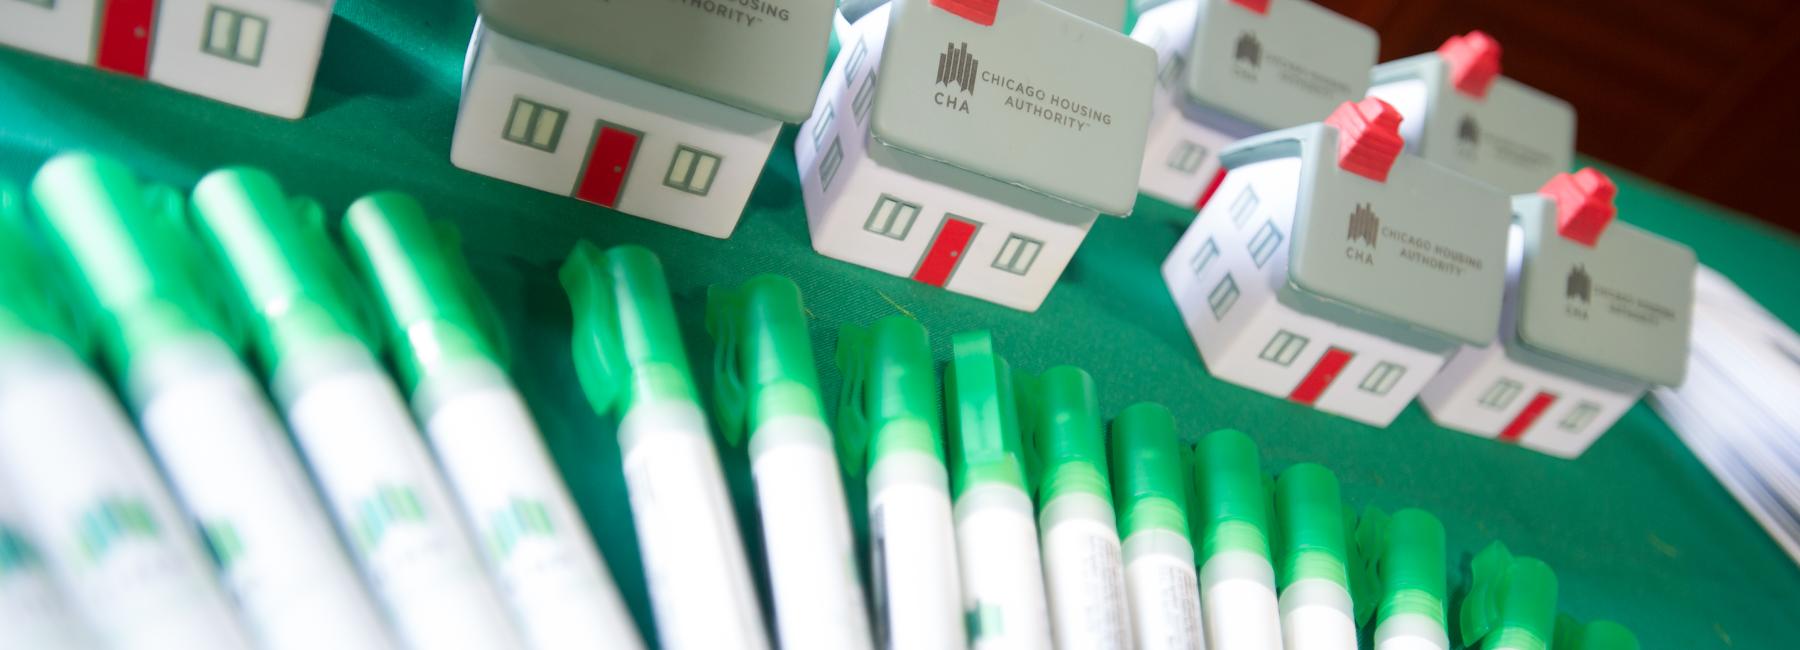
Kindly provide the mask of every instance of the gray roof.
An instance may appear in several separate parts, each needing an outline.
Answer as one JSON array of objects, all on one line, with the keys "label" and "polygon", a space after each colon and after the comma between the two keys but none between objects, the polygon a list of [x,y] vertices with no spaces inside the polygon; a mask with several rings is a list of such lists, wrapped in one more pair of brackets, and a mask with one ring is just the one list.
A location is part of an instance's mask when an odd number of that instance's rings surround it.
[{"label": "gray roof", "polygon": [[1200,0],[1182,82],[1182,91],[1195,103],[1256,125],[1263,130],[1285,128],[1322,120],[1341,102],[1359,100],[1365,95],[1378,52],[1378,35],[1369,27],[1304,0],[1271,0],[1267,14],[1259,14],[1229,0]]},{"label": "gray roof", "polygon": [[1136,199],[1138,170],[1146,139],[1155,71],[1155,52],[1119,33],[1035,0],[1010,0],[1000,3],[994,24],[984,27],[920,0],[894,2],[879,70],[871,128],[875,142],[1103,213],[1128,215]]},{"label": "gray roof", "polygon": [[[1494,185],[1509,195],[1535,192],[1554,174],[1572,170],[1577,116],[1571,106],[1563,100],[1503,76],[1496,77],[1484,97],[1475,98],[1458,91],[1450,81],[1448,65],[1438,54],[1431,52],[1381,64],[1374,69],[1373,84],[1379,86],[1411,81],[1421,83],[1429,122],[1409,113],[1402,127],[1410,151]],[[1409,108],[1395,103],[1405,113]]]},{"label": "gray roof", "polygon": [[484,23],[501,33],[669,87],[786,122],[802,122],[812,109],[822,76],[835,7],[834,0],[754,0],[695,3],[665,0],[476,0]]},{"label": "gray roof", "polygon": [[1556,202],[1535,192],[1513,198],[1514,216],[1523,234],[1517,305],[1516,342],[1533,350],[1641,382],[1672,386],[1680,384],[1685,374],[1693,304],[1696,255],[1688,247],[1614,220],[1591,248],[1558,235]]},{"label": "gray roof", "polygon": [[1295,156],[1301,160],[1289,253],[1288,285],[1320,302],[1345,306],[1394,326],[1452,341],[1481,346],[1489,344],[1498,333],[1505,280],[1508,198],[1489,186],[1415,156],[1401,154],[1382,183],[1341,169],[1337,162],[1338,130],[1318,123],[1248,137],[1222,152],[1222,162],[1229,169]]}]

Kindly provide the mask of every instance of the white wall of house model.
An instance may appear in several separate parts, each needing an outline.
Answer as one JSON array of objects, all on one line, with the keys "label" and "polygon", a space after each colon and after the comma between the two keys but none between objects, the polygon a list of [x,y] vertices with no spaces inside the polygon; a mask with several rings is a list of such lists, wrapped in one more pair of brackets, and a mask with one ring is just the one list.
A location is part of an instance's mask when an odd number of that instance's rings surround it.
[{"label": "white wall of house model", "polygon": [[452,143],[451,160],[457,167],[549,192],[565,195],[636,216],[715,237],[727,238],[736,226],[782,126],[778,120],[666,87],[499,33],[478,21],[470,47],[462,98]]},{"label": "white wall of house model", "polygon": [[1218,188],[1223,176],[1218,154],[1238,138],[1320,120],[1341,102],[1361,99],[1368,86],[1369,73],[1376,60],[1378,40],[1372,29],[1305,0],[1269,0],[1265,3],[1230,0],[1174,0],[1143,11],[1130,36],[1156,50],[1158,74],[1148,143],[1140,167],[1140,190],[1175,205],[1197,207]]},{"label": "white wall of house model", "polygon": [[43,55],[147,79],[177,89],[281,117],[298,118],[305,114],[332,11],[332,0],[11,0],[0,3],[0,43]]}]

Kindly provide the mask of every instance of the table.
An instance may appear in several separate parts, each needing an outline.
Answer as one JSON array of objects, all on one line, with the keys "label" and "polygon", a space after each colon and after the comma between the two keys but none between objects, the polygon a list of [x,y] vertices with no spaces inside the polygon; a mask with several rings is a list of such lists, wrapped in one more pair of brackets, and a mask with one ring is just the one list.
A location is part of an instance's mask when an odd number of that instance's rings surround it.
[{"label": "table", "polygon": [[[23,182],[49,155],[74,148],[116,155],[155,180],[188,187],[205,171],[228,164],[254,164],[278,174],[290,190],[315,196],[336,216],[361,194],[384,188],[413,193],[432,214],[460,225],[477,274],[503,314],[515,354],[514,372],[642,628],[651,620],[610,420],[595,416],[578,389],[569,355],[569,311],[554,270],[577,239],[647,245],[664,259],[695,368],[710,368],[711,348],[702,326],[705,287],[768,272],[792,276],[804,290],[828,402],[841,382],[830,361],[838,327],[903,312],[931,328],[936,357],[947,360],[950,333],[988,327],[1015,366],[1032,372],[1068,362],[1093,372],[1108,415],[1137,400],[1155,400],[1171,406],[1188,440],[1223,426],[1248,431],[1261,445],[1270,471],[1306,460],[1334,468],[1353,507],[1424,507],[1444,519],[1455,563],[1495,538],[1553,565],[1561,580],[1561,607],[1581,618],[1611,618],[1632,627],[1650,648],[1788,648],[1800,632],[1800,572],[1655,415],[1640,403],[1579,461],[1564,461],[1435,427],[1415,404],[1383,431],[1260,395],[1208,376],[1160,278],[1157,266],[1180,234],[1182,210],[1144,197],[1128,219],[1102,218],[1039,313],[1025,314],[812,254],[787,129],[733,238],[716,240],[456,169],[447,161],[462,63],[474,17],[471,3],[339,0],[308,116],[291,123],[133,80],[10,51],[0,52],[0,176]],[[1620,183],[1620,218],[1687,243],[1792,325],[1800,321],[1800,239],[1608,169]],[[727,451],[724,460],[752,557],[761,555],[748,469],[741,453]],[[851,502],[864,499],[859,480],[852,480]]]}]

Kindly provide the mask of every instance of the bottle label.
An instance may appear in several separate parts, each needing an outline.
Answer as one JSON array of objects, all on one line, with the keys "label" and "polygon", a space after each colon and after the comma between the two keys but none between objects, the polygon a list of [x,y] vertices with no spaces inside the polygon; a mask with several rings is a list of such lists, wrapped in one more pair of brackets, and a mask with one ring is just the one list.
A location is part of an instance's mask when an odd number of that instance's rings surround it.
[{"label": "bottle label", "polygon": [[621,598],[522,400],[509,385],[499,383],[454,393],[436,407],[425,422],[431,441],[486,557],[497,570],[501,587],[533,648],[635,647],[639,637]]},{"label": "bottle label", "polygon": [[1329,580],[1317,579],[1304,579],[1292,582],[1282,592],[1279,599],[1284,637],[1288,646],[1300,650],[1357,650],[1357,634],[1350,595],[1343,585]]},{"label": "bottle label", "polygon": [[1197,650],[1204,648],[1197,574],[1190,558],[1181,558],[1165,553],[1151,553],[1134,558],[1125,568],[1136,635],[1143,647]]},{"label": "bottle label", "polygon": [[[1038,649],[1051,647],[1050,626],[1036,524],[1030,501],[1023,491],[1007,487],[990,488],[976,487],[963,494],[958,501],[956,528],[961,564],[964,614],[971,646],[979,650]],[[1013,508],[996,503],[964,508],[965,504],[984,497],[976,492],[984,490],[1007,491],[1015,496]]]},{"label": "bottle label", "polygon": [[[966,646],[965,623],[959,605],[961,601],[955,540],[945,473],[936,459],[913,459],[900,454],[880,461],[871,476],[870,528],[875,578],[875,595],[882,648],[958,648]],[[912,475],[897,481],[884,480],[885,466],[918,465],[900,470],[908,474],[927,465],[935,466],[935,483]]]},{"label": "bottle label", "polygon": [[1087,519],[1071,518],[1053,524],[1044,531],[1042,545],[1045,564],[1045,579],[1055,637],[1061,646],[1126,650],[1131,647],[1120,542],[1114,528]]},{"label": "bottle label", "polygon": [[1267,559],[1258,554],[1241,551],[1226,551],[1213,554],[1201,568],[1201,589],[1207,647],[1217,650],[1279,650],[1283,647],[1273,571]]},{"label": "bottle label", "polygon": [[753,434],[752,439],[782,439],[787,441],[759,450],[753,442],[753,468],[772,587],[778,634],[783,650],[848,650],[871,647],[872,639],[857,571],[855,554],[837,462],[824,425],[816,419],[793,417],[768,421]]}]

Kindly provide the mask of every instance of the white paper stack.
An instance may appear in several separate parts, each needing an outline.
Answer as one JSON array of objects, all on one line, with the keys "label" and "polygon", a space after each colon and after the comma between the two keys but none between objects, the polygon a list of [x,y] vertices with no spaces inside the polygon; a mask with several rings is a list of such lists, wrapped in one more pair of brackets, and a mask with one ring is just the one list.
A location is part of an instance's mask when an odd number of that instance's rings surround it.
[{"label": "white paper stack", "polygon": [[1652,392],[1650,403],[1703,462],[1795,561],[1800,564],[1800,336],[1717,271],[1701,266],[1697,278],[1691,354],[1685,383],[1677,388],[1660,388]]}]

